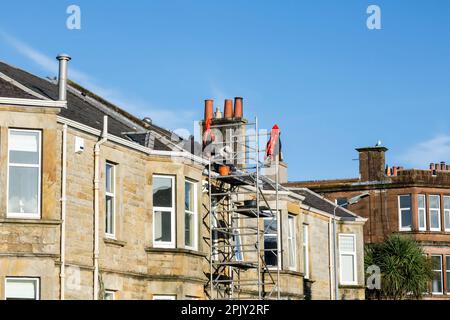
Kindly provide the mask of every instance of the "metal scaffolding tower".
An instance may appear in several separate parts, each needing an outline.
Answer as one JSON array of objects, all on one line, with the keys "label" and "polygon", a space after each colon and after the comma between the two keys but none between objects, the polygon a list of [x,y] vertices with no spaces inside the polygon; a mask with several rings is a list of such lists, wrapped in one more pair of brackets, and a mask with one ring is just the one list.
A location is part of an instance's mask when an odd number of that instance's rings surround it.
[{"label": "metal scaffolding tower", "polygon": [[[273,159],[264,159],[266,142],[260,138],[267,138],[270,133],[259,131],[257,117],[254,122],[238,121],[214,121],[210,128],[224,135],[223,141],[213,141],[213,150],[208,167],[209,221],[210,232],[209,239],[210,253],[209,257],[210,267],[206,289],[210,299],[280,299],[280,277],[281,259],[278,196],[278,156]],[[275,182],[261,173],[265,167],[275,171]],[[265,237],[269,232],[276,242],[264,241]],[[271,199],[264,194],[267,189],[271,190]],[[265,146],[260,146],[261,141]]]}]

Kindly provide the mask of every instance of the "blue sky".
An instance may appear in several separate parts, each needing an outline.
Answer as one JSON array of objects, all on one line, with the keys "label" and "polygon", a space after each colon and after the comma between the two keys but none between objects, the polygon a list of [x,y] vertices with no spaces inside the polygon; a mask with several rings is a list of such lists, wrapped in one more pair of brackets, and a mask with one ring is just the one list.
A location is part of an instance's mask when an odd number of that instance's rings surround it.
[{"label": "blue sky", "polygon": [[[450,127],[447,115],[450,104],[450,41],[449,1],[314,0],[308,1],[213,1],[209,0],[95,1],[27,1],[17,0],[4,3],[0,12],[0,60],[25,69],[41,76],[55,76],[56,70],[55,55],[60,52],[67,52],[74,58],[70,63],[70,77],[141,117],[150,116],[158,123],[171,129],[186,128],[193,132],[193,122],[203,116],[203,99],[212,98],[222,107],[224,98],[244,96],[244,111],[248,118],[257,115],[264,128],[269,128],[276,123],[280,126],[285,157],[289,165],[289,180],[297,180],[354,177],[358,175],[355,147],[374,145],[379,140],[390,149],[387,156],[388,164],[427,168],[429,161],[450,161]],[[382,13],[382,30],[369,30],[366,26],[366,10],[369,4],[379,5]],[[66,25],[66,9],[71,3],[81,7],[81,30],[67,30]]]}]

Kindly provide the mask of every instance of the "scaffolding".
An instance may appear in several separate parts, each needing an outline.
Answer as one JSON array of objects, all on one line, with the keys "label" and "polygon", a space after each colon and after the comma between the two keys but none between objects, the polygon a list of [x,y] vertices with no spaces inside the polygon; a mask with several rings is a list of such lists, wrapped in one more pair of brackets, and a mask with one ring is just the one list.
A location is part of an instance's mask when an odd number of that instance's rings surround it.
[{"label": "scaffolding", "polygon": [[[209,212],[209,241],[210,253],[209,258],[210,266],[207,283],[205,288],[210,299],[280,299],[280,276],[281,260],[278,194],[278,167],[279,157],[265,159],[266,148],[264,138],[269,137],[270,133],[259,131],[257,117],[254,122],[240,121],[215,120],[210,129],[222,134],[225,138],[212,142],[213,153],[209,156],[208,172]],[[266,167],[274,171],[275,179],[269,179],[262,173]],[[264,191],[268,189],[272,191],[271,200],[267,198]],[[273,241],[265,241],[266,237]]]}]

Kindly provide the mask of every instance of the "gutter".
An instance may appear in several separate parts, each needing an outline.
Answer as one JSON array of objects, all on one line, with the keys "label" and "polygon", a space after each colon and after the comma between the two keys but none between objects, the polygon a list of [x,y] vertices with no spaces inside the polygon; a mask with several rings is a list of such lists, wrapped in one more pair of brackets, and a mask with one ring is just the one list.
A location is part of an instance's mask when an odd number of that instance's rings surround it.
[{"label": "gutter", "polygon": [[99,290],[99,194],[100,172],[100,146],[105,143],[108,139],[108,117],[104,115],[103,126],[103,130],[100,136],[102,138],[95,144],[94,151],[94,216],[94,246],[93,259],[94,263],[93,282],[93,300],[98,300]]},{"label": "gutter", "polygon": [[43,100],[34,99],[14,98],[0,97],[0,104],[3,105],[8,105],[29,106],[43,107],[60,108],[66,108],[67,106],[67,102],[65,101]]}]

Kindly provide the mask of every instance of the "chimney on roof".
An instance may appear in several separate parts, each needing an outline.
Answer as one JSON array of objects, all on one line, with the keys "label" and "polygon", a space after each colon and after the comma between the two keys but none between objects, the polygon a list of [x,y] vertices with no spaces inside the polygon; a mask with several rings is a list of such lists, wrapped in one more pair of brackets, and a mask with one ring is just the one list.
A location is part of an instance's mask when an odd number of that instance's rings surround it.
[{"label": "chimney on roof", "polygon": [[234,102],[234,118],[237,119],[242,119],[243,117],[243,98],[241,97],[235,97]]},{"label": "chimney on roof", "polygon": [[59,54],[56,58],[59,62],[59,70],[58,85],[59,89],[58,100],[62,101],[66,101],[67,99],[67,81],[68,79],[67,64],[71,59],[70,55],[64,54]]},{"label": "chimney on roof", "polygon": [[[380,181],[385,175],[385,153],[388,149],[385,147],[377,145],[373,147],[359,148],[355,149],[359,152],[359,161],[360,181]],[[392,175],[397,175],[397,170],[394,166],[393,170]]]}]

